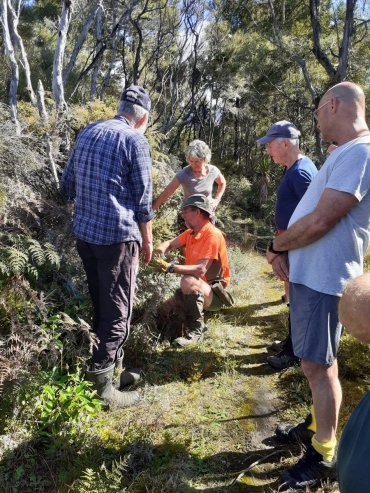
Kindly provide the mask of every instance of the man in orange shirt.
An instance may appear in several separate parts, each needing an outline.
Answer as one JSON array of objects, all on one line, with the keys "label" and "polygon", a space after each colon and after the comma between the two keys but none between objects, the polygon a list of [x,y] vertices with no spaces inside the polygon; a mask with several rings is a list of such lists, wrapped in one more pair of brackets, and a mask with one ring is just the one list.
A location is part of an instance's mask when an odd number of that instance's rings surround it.
[{"label": "man in orange shirt", "polygon": [[174,340],[175,344],[184,347],[190,344],[196,343],[201,339],[204,328],[204,311],[216,311],[233,303],[231,296],[225,289],[230,283],[230,272],[226,249],[226,243],[222,232],[212,224],[210,218],[213,212],[212,205],[206,196],[199,194],[194,194],[184,201],[182,207],[182,214],[188,229],[177,237],[171,240],[163,242],[156,250],[157,254],[164,255],[173,249],[185,247],[185,265],[179,265],[172,262],[168,263],[162,260],[154,260],[154,265],[163,272],[181,275],[180,290],[176,295],[181,296],[186,322],[185,335]]}]

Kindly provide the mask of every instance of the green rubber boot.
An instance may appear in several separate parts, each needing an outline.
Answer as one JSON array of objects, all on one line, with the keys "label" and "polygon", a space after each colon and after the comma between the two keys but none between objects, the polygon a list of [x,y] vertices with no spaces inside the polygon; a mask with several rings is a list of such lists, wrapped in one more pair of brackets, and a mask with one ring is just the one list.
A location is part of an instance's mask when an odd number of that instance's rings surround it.
[{"label": "green rubber boot", "polygon": [[94,388],[97,392],[98,396],[105,401],[109,405],[121,408],[128,407],[137,404],[141,399],[140,393],[135,391],[125,392],[121,392],[116,389],[113,384],[113,376],[115,368],[115,364],[112,364],[110,367],[94,371],[86,371],[86,380],[92,382]]},{"label": "green rubber boot", "polygon": [[186,320],[187,334],[183,337],[179,337],[174,340],[174,344],[178,346],[185,347],[189,345],[198,343],[202,339],[204,327],[204,319],[203,312],[204,298],[203,293],[193,293],[191,294],[183,295],[184,309]]},{"label": "green rubber boot", "polygon": [[124,356],[124,352],[123,348],[120,348],[117,353],[117,356],[115,364],[115,379],[113,383],[114,387],[119,390],[125,387],[136,384],[141,380],[141,370],[138,368],[124,368],[123,365]]}]

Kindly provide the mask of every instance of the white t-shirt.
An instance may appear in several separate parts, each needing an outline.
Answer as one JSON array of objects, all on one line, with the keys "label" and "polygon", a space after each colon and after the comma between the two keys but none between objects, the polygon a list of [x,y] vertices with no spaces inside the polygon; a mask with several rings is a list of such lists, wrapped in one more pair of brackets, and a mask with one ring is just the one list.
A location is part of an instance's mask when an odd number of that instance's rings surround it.
[{"label": "white t-shirt", "polygon": [[326,188],[349,193],[355,196],[359,202],[331,230],[318,240],[304,247],[289,251],[290,281],[295,283],[302,284],[316,291],[332,295],[340,296],[347,281],[351,278],[359,276],[363,270],[363,257],[367,250],[370,236],[370,135],[355,139],[340,146],[332,152],[312,181],[305,194],[295,210],[289,222],[290,226],[314,210]]}]

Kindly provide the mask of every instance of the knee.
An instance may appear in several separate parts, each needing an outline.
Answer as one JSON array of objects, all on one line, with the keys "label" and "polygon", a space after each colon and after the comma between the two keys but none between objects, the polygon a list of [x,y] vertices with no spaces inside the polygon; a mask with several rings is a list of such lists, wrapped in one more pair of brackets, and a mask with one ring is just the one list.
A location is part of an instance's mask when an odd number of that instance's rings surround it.
[{"label": "knee", "polygon": [[322,376],[325,371],[325,367],[316,363],[310,361],[304,360],[301,361],[301,366],[304,373],[306,377],[310,383],[314,383],[321,378],[322,378]]},{"label": "knee", "polygon": [[306,377],[311,385],[314,385],[319,382],[325,380],[330,380],[332,372],[332,367],[325,365],[323,365],[302,359],[301,363],[302,369]]},{"label": "knee", "polygon": [[188,276],[186,275],[181,278],[180,284],[180,288],[183,294],[190,294],[194,292],[198,292],[199,291],[199,287],[197,282],[197,279],[192,276]]}]

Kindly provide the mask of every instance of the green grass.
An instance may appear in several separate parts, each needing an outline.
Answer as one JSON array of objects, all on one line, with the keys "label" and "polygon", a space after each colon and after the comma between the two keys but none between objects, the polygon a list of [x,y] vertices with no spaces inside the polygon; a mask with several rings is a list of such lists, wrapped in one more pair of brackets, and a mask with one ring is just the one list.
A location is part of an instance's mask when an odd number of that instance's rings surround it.
[{"label": "green grass", "polygon": [[[279,474],[284,468],[296,461],[301,451],[299,447],[280,447],[271,439],[277,421],[298,420],[306,414],[310,400],[308,386],[299,367],[279,373],[273,372],[266,363],[268,342],[285,335],[288,309],[279,300],[284,287],[271,273],[262,256],[232,248],[231,256],[234,279],[231,287],[236,303],[234,307],[207,318],[208,330],[202,343],[191,348],[173,350],[165,342],[154,345],[147,356],[143,355],[144,379],[141,388],[145,398],[137,407],[100,412],[88,430],[82,431],[78,441],[59,443],[55,436],[42,440],[31,436],[17,437],[18,446],[2,455],[0,466],[0,492],[108,493],[113,492],[146,493],[217,492],[231,491],[235,492],[270,493],[277,491]],[[369,355],[367,349],[345,336],[340,361],[344,395],[344,402],[341,425],[364,392],[369,368]],[[235,481],[241,472],[256,461],[255,467]],[[316,491],[337,492],[334,485]]]}]

